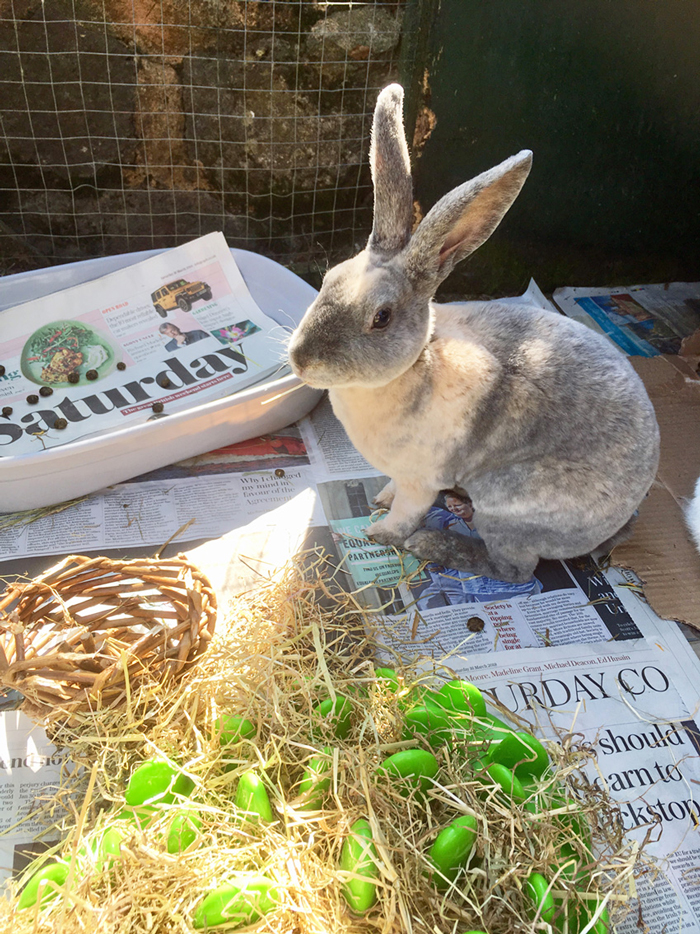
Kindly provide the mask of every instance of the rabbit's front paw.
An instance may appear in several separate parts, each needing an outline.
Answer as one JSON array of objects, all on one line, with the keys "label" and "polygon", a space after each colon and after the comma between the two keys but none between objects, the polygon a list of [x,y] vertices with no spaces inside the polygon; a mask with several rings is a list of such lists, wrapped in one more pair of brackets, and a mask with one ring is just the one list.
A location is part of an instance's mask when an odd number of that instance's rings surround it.
[{"label": "rabbit's front paw", "polygon": [[385,519],[380,519],[372,523],[364,529],[365,534],[373,541],[379,544],[402,548],[406,535],[402,533],[393,526]]},{"label": "rabbit's front paw", "polygon": [[394,481],[390,481],[385,486],[374,498],[374,503],[377,507],[389,509],[391,506],[395,497],[395,486]]}]

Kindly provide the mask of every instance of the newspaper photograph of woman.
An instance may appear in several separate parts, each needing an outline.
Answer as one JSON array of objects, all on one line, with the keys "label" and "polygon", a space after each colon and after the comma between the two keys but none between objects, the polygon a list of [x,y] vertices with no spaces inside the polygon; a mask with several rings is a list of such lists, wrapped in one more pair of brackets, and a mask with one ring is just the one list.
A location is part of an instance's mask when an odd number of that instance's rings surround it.
[{"label": "newspaper photograph of woman", "polygon": [[175,324],[171,322],[164,322],[159,327],[159,332],[165,341],[164,349],[169,353],[177,350],[181,347],[187,346],[210,337],[209,333],[200,329],[195,329],[184,331]]}]

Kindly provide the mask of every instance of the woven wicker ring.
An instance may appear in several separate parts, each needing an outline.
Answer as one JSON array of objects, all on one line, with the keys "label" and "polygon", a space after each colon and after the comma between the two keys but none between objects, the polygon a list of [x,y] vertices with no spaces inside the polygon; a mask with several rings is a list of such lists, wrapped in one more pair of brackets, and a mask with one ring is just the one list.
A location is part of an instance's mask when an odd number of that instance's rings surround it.
[{"label": "woven wicker ring", "polygon": [[118,561],[102,557],[69,556],[32,582],[11,584],[0,600],[0,684],[19,690],[29,702],[47,713],[59,707],[64,711],[86,711],[102,706],[116,706],[143,681],[179,677],[206,648],[214,632],[216,617],[216,597],[207,578],[181,556],[175,559]]}]

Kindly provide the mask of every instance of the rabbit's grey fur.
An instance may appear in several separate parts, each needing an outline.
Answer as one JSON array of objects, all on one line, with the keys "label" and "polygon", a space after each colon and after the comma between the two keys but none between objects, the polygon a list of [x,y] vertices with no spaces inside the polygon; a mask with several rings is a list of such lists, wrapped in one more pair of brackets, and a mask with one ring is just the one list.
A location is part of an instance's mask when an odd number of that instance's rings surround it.
[{"label": "rabbit's grey fur", "polygon": [[[314,387],[328,388],[334,409],[355,445],[375,467],[393,478],[376,500],[391,511],[369,527],[368,534],[378,542],[407,548],[419,557],[515,583],[529,579],[540,558],[572,558],[619,539],[631,529],[635,511],[654,480],[658,459],[658,427],[646,390],[623,355],[601,337],[565,316],[535,308],[474,302],[454,307],[431,303],[434,292],[453,266],[487,239],[520,191],[532,163],[527,150],[447,194],[410,236],[411,190],[409,162],[401,118],[402,89],[394,84],[380,93],[375,114],[371,158],[375,190],[375,224],[366,250],[327,272],[319,294],[292,337],[289,350],[294,373]],[[483,541],[418,527],[440,490],[466,490],[474,504],[474,523]]]}]

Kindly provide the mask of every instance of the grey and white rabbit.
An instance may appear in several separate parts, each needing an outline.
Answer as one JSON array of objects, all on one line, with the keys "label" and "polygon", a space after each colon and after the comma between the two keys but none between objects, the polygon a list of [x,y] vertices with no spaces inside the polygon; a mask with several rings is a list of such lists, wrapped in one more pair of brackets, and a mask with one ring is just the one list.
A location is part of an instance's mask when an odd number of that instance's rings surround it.
[{"label": "grey and white rabbit", "polygon": [[[327,271],[319,294],[292,335],[288,352],[294,373],[310,386],[329,389],[332,406],[355,446],[369,462],[392,479],[375,501],[391,510],[366,530],[376,542],[405,548],[421,558],[502,580],[527,581],[540,558],[570,558],[613,543],[629,534],[637,508],[655,478],[660,440],[654,412],[643,385],[623,355],[597,334],[566,317],[536,308],[472,302],[458,306],[441,306],[430,301],[440,283],[456,265],[488,239],[520,191],[530,169],[532,154],[525,150],[450,192],[433,207],[412,235],[412,181],[402,118],[403,88],[393,84],[380,92],[375,111],[370,156],[375,194],[373,231],[363,252]],[[482,540],[419,527],[440,490],[466,491],[473,501],[475,526]]]}]

